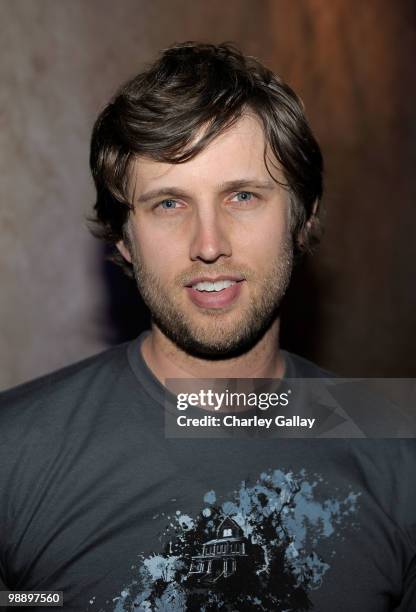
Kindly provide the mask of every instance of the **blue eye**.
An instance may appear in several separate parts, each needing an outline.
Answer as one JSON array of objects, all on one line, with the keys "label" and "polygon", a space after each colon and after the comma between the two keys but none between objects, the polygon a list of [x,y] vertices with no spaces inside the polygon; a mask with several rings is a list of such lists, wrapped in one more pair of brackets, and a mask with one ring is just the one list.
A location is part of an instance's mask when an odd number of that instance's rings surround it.
[{"label": "blue eye", "polygon": [[236,199],[237,197],[238,201],[243,202],[249,201],[252,199],[253,195],[251,192],[243,191],[236,194]]},{"label": "blue eye", "polygon": [[166,210],[175,209],[177,204],[175,200],[171,199],[167,199],[163,201],[160,204],[161,207]]}]

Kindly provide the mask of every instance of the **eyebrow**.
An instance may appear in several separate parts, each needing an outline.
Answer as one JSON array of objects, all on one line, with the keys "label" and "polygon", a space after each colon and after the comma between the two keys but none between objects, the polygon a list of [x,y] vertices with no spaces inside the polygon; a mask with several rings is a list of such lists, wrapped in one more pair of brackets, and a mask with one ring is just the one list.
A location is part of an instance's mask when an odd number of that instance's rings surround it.
[{"label": "eyebrow", "polygon": [[[219,193],[224,193],[228,191],[233,191],[246,188],[250,188],[266,190],[270,190],[275,189],[279,184],[271,179],[264,181],[255,178],[253,179],[248,178],[224,182],[219,185],[218,188]],[[162,188],[151,190],[138,196],[136,200],[139,203],[144,203],[154,199],[166,196],[182,198],[189,197],[189,194],[182,190],[172,186],[172,187],[167,186]]]}]

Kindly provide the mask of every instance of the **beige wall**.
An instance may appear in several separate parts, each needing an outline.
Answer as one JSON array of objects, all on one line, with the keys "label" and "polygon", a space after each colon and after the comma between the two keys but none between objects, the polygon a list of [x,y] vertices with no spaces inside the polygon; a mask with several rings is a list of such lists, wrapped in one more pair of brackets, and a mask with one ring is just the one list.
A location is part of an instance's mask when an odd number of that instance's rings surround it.
[{"label": "beige wall", "polygon": [[[131,306],[123,313],[122,300],[130,301],[130,290],[102,261],[102,250],[84,228],[94,195],[88,172],[88,141],[94,118],[116,87],[154,57],[155,52],[173,42],[192,39],[216,42],[232,40],[282,74],[304,98],[312,124],[322,144],[327,164],[327,232],[322,249],[308,266],[306,281],[295,286],[289,303],[284,336],[286,345],[343,374],[416,375],[413,347],[416,303],[414,283],[415,239],[414,127],[415,89],[412,67],[415,49],[415,13],[411,3],[305,0],[209,0],[120,0],[5,0],[1,1],[1,146],[0,323],[1,327],[0,388],[10,386],[89,355],[134,332]],[[108,294],[109,284],[113,285],[113,297]]]}]

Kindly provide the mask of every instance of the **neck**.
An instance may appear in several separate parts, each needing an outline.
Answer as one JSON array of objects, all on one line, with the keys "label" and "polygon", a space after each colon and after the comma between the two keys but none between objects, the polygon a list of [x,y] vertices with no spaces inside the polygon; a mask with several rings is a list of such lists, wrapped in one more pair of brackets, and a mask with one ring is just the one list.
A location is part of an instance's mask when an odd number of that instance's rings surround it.
[{"label": "neck", "polygon": [[237,357],[215,361],[206,360],[189,355],[178,347],[170,340],[153,324],[151,332],[145,339],[142,345],[142,354],[146,363],[156,377],[162,384],[170,378],[283,378],[285,367],[284,360],[279,348],[279,321],[277,318],[258,343],[245,353]]}]

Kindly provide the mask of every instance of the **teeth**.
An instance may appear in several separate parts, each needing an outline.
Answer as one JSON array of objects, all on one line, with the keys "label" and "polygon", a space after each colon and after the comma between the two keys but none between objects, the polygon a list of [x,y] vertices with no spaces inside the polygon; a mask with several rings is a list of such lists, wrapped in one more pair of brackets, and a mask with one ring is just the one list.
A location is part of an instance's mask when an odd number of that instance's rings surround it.
[{"label": "teeth", "polygon": [[229,287],[236,283],[236,281],[228,280],[220,280],[222,281],[210,282],[206,281],[197,283],[198,284],[193,285],[193,289],[200,291],[206,291],[211,292],[216,291],[220,291]]}]

